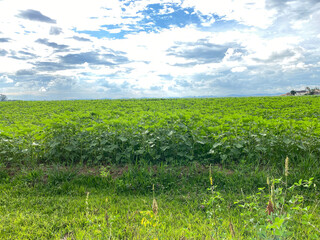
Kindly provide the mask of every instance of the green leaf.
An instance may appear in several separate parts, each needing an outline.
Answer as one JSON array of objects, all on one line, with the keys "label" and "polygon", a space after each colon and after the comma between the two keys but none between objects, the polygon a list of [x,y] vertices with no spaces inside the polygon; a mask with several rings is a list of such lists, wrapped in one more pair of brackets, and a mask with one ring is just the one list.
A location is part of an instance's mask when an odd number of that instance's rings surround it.
[{"label": "green leaf", "polygon": [[214,149],[222,145],[222,143],[220,142],[216,143],[212,146],[212,149]]},{"label": "green leaf", "polygon": [[117,138],[123,142],[126,142],[128,139],[126,137],[120,136]]}]

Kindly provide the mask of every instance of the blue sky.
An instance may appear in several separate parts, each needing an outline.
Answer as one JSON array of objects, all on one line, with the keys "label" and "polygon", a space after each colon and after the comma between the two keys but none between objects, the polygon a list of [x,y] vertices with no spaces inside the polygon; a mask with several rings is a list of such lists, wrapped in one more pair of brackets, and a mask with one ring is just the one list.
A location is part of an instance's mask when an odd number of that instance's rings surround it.
[{"label": "blue sky", "polygon": [[7,95],[9,99],[36,100],[162,97],[208,96],[257,95],[275,95],[307,87],[320,87],[320,2],[316,0],[226,0],[222,1],[194,0],[94,0],[87,1],[69,0],[42,0],[0,0],[0,93]]}]

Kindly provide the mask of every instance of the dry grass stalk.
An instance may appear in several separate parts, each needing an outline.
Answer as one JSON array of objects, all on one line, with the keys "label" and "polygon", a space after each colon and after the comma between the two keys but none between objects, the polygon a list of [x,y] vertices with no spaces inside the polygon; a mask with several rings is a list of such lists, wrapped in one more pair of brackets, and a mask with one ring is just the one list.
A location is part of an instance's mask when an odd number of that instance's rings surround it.
[{"label": "dry grass stalk", "polygon": [[105,219],[106,221],[108,227],[109,225],[109,217],[107,209],[105,215]]},{"label": "dry grass stalk", "polygon": [[271,191],[270,200],[272,205],[274,205],[274,182],[273,180],[271,187]]},{"label": "dry grass stalk", "polygon": [[59,240],[75,239],[72,232],[69,232],[65,234],[64,237]]},{"label": "dry grass stalk", "polygon": [[212,174],[211,165],[210,163],[209,173],[209,177],[211,188],[210,188],[213,195],[214,191],[214,188]]},{"label": "dry grass stalk", "polygon": [[154,183],[152,188],[153,192],[153,199],[152,208],[154,215],[157,215],[158,211],[158,206],[157,202],[155,198],[154,189]]},{"label": "dry grass stalk", "polygon": [[288,167],[289,163],[289,159],[290,158],[286,157],[285,162],[285,176],[287,177],[289,173],[289,165]]},{"label": "dry grass stalk", "polygon": [[272,213],[274,213],[274,208],[271,200],[269,200],[266,210],[266,211],[268,214],[269,215]]},{"label": "dry grass stalk", "polygon": [[231,221],[230,220],[229,227],[230,231],[233,238],[235,238],[235,233],[233,225]]},{"label": "dry grass stalk", "polygon": [[[105,218],[107,225],[108,227],[109,225],[109,217],[107,209],[106,209]],[[109,208],[108,207],[108,199],[107,196],[105,200],[106,204],[106,208]]]},{"label": "dry grass stalk", "polygon": [[153,199],[152,208],[154,215],[157,215],[158,211],[158,205],[156,199],[155,198]]},{"label": "dry grass stalk", "polygon": [[212,172],[211,169],[211,165],[210,163],[209,173],[210,185],[213,186]]},{"label": "dry grass stalk", "polygon": [[89,206],[88,201],[90,192],[87,192],[86,199],[85,204],[86,202],[86,217],[88,217],[89,213]]}]

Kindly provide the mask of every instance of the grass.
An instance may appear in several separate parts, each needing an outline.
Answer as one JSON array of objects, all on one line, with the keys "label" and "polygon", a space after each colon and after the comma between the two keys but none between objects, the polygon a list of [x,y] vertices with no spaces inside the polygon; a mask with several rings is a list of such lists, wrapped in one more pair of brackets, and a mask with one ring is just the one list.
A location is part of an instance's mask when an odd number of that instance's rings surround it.
[{"label": "grass", "polygon": [[[306,168],[302,171],[300,166],[289,168],[287,182],[283,170],[249,167],[243,162],[236,166],[215,165],[211,167],[212,186],[210,182],[210,165],[204,165],[194,162],[186,166],[136,164],[138,165],[113,165],[94,167],[81,166],[45,165],[30,167],[2,168],[0,172],[1,185],[0,212],[1,216],[0,227],[0,239],[7,239],[320,239],[319,192],[316,185],[320,179],[313,179],[299,182],[299,177],[312,173]],[[270,199],[272,199],[274,212],[268,214],[267,207]],[[154,200],[158,207],[155,212]],[[269,176],[269,185],[266,183]]]}]

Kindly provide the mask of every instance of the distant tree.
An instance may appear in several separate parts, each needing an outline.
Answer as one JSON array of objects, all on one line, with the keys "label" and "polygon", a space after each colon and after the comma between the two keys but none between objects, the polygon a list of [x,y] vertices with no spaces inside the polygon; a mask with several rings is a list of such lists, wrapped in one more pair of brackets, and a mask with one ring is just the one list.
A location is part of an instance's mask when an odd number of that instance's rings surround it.
[{"label": "distant tree", "polygon": [[306,90],[309,94],[311,91],[310,87],[306,87]]},{"label": "distant tree", "polygon": [[0,94],[0,101],[7,101],[7,96],[3,94]]},{"label": "distant tree", "polygon": [[296,91],[295,90],[291,90],[290,93],[292,96],[296,95]]},{"label": "distant tree", "polygon": [[320,90],[318,88],[314,88],[312,89],[308,87],[306,87],[307,92],[308,91],[307,95],[314,95]]},{"label": "distant tree", "polygon": [[319,88],[316,87],[316,88],[311,89],[310,94],[311,95],[315,95],[318,91],[319,93]]}]

